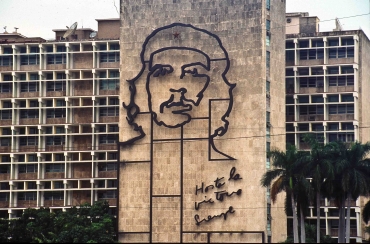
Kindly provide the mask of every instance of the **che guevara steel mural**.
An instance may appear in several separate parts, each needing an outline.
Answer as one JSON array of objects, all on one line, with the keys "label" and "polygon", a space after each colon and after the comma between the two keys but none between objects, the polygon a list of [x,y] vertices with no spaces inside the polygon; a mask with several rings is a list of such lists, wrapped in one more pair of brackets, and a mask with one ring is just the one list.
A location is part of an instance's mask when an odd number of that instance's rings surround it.
[{"label": "che guevara steel mural", "polygon": [[[183,144],[186,140],[208,142],[208,153],[207,158],[209,163],[216,161],[231,161],[236,162],[234,157],[218,149],[214,140],[222,137],[227,133],[229,126],[229,118],[233,105],[233,90],[237,84],[230,83],[226,76],[230,67],[230,60],[227,52],[218,36],[206,30],[195,27],[189,24],[174,23],[154,30],[144,41],[140,55],[141,65],[140,71],[133,79],[127,80],[130,94],[129,102],[122,104],[126,112],[126,120],[137,134],[135,137],[119,143],[122,148],[133,146],[146,136],[150,136],[151,149],[150,156],[151,170],[150,177],[153,178],[153,143],[159,143],[159,139],[153,140],[153,127],[164,127],[168,129],[181,129],[178,138],[167,139],[162,141],[176,140],[180,142],[181,172],[183,171]],[[231,182],[239,183],[243,178],[237,171],[237,167],[232,166],[225,174],[218,177],[212,182],[204,182],[200,178],[194,186],[193,195],[209,194],[203,197],[203,201],[192,202],[194,212],[193,217],[193,225],[198,226],[209,223],[214,219],[226,219],[236,210],[231,206],[216,214],[203,216],[198,212],[208,206],[213,205],[226,199],[234,199],[242,194],[242,190],[239,186],[229,192],[223,189]],[[186,126],[195,121],[208,121],[208,131],[206,136],[188,138],[184,131]],[[151,122],[150,128],[145,128],[135,119],[142,114],[150,115]],[[184,181],[182,172],[179,179],[181,204],[181,221],[183,221],[184,195],[183,187]],[[137,100],[139,96],[147,96],[147,105],[138,105]],[[203,42],[209,42],[213,45],[209,48],[203,48],[207,45],[199,45],[199,41],[194,41],[194,37]],[[137,86],[145,84],[145,88],[146,94],[138,94]],[[151,180],[150,193],[150,208],[152,208],[153,188]],[[221,102],[223,111],[214,116],[212,111],[217,110]],[[201,107],[209,112],[205,113],[195,113]],[[152,230],[152,210],[150,210],[150,234]],[[188,35],[186,39],[182,37]],[[209,95],[215,93],[213,97]]]}]

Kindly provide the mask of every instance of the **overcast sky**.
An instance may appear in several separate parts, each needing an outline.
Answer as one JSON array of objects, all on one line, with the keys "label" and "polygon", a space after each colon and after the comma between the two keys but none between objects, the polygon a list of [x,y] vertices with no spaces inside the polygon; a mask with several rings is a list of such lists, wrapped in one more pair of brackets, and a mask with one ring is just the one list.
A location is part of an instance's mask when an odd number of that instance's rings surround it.
[{"label": "overcast sky", "polygon": [[[113,18],[119,18],[119,0],[0,0],[0,34],[4,31],[3,27],[7,25],[7,31],[10,32],[14,31],[14,27],[19,27],[18,32],[29,37],[41,37],[47,39],[54,39],[54,34],[53,29],[60,29],[78,22],[78,28],[91,28],[97,31],[97,23],[94,19]],[[331,31],[335,26],[334,18],[339,17],[344,30],[363,29],[370,39],[370,0],[286,0],[287,4],[286,12],[309,12],[310,16],[318,16],[320,20],[320,31]],[[363,16],[352,17],[350,16],[363,15]]]}]

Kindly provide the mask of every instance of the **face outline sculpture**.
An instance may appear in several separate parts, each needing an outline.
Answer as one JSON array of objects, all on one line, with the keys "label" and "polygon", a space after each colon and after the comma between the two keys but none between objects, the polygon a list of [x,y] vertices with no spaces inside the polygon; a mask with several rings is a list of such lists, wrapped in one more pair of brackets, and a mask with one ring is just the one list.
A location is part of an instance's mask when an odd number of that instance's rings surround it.
[{"label": "face outline sculpture", "polygon": [[[210,82],[210,77],[208,73],[210,69],[209,60],[201,51],[187,48],[173,48],[161,50],[152,54],[149,64],[149,73],[147,77],[146,87],[148,95],[148,106],[151,113],[156,124],[171,128],[177,128],[191,122],[191,111],[199,106],[203,98],[203,94]],[[187,59],[182,61],[181,57],[187,54]],[[160,94],[165,96],[161,99]],[[176,62],[170,60],[180,60]]]},{"label": "face outline sculpture", "polygon": [[[223,114],[219,119],[219,125],[211,129],[209,135],[209,144],[214,150],[230,159],[235,159],[221,152],[215,147],[213,139],[222,136],[227,132],[229,123],[228,118],[232,109],[233,103],[232,91],[236,85],[229,82],[226,76],[230,66],[230,61],[227,53],[218,36],[206,30],[195,27],[189,24],[178,23],[174,23],[155,30],[147,37],[142,46],[142,50],[140,56],[142,66],[140,71],[136,77],[126,82],[129,82],[130,100],[128,104],[122,103],[123,107],[127,112],[126,120],[139,135],[126,141],[120,142],[122,146],[130,145],[144,137],[146,134],[143,129],[134,119],[140,114],[144,113],[135,101],[137,89],[136,85],[140,80],[145,79],[145,86],[148,98],[147,108],[143,108],[144,111],[149,110],[153,120],[157,125],[169,128],[176,128],[181,127],[188,123],[193,119],[191,114],[196,110],[199,105],[208,106],[213,101],[227,101],[228,105]],[[173,40],[177,37],[170,38],[175,31],[178,37],[177,29],[181,29],[183,33],[192,33],[201,40],[205,40],[210,43],[210,50],[199,50],[198,44],[190,39]],[[218,82],[219,88],[226,95],[222,98],[210,98],[206,102],[203,96],[210,84]],[[181,56],[180,61],[173,62],[175,56]],[[172,87],[163,86],[164,83],[171,84]],[[166,57],[171,57],[172,60],[166,60]],[[165,93],[165,95],[157,95],[161,93]],[[158,48],[153,48],[157,46],[161,46]],[[171,119],[167,118],[171,115]]]}]

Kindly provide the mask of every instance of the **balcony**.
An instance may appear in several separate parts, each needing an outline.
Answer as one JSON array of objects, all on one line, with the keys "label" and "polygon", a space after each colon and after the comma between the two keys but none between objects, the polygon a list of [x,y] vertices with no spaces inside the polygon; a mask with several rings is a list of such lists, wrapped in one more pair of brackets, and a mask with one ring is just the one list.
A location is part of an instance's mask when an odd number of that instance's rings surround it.
[{"label": "balcony", "polygon": [[59,207],[64,206],[64,200],[44,200],[44,207]]},{"label": "balcony", "polygon": [[330,114],[328,120],[331,121],[341,121],[350,120],[354,120],[354,114]]},{"label": "balcony", "polygon": [[[337,228],[331,228],[329,231],[329,235],[331,235],[333,237],[338,237],[339,229]],[[350,231],[350,237],[357,237],[357,230],[355,228],[351,228]]]},{"label": "balcony", "polygon": [[323,121],[324,119],[324,115],[300,115],[299,117],[299,121]]}]

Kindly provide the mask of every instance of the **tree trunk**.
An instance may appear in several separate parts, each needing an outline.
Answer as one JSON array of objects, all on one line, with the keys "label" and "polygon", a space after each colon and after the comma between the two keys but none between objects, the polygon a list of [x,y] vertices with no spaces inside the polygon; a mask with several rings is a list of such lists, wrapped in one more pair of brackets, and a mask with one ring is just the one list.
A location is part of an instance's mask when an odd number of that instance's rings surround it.
[{"label": "tree trunk", "polygon": [[343,243],[342,238],[342,220],[343,222],[342,213],[342,206],[340,206],[342,205],[338,206],[339,214],[338,232],[338,243]]},{"label": "tree trunk", "polygon": [[345,198],[346,194],[343,194],[343,196],[341,198],[339,212],[340,216],[339,217],[339,221],[338,238],[338,243],[344,243],[345,241]]},{"label": "tree trunk", "polygon": [[292,191],[291,196],[291,200],[293,216],[293,231],[294,239],[294,243],[299,243],[298,232],[298,220],[296,210],[296,206],[294,197],[294,193]]},{"label": "tree trunk", "polygon": [[321,195],[319,190],[317,193],[316,199],[317,203],[316,205],[317,209],[316,207],[317,221],[316,219],[317,225],[316,223],[317,227],[317,243],[320,243],[320,199]]},{"label": "tree trunk", "polygon": [[351,200],[350,195],[350,193],[348,193],[347,196],[347,208],[346,225],[346,243],[349,243],[350,241],[350,198]]},{"label": "tree trunk", "polygon": [[301,233],[301,243],[306,243],[305,225],[305,218],[303,212],[303,207],[301,206],[299,207],[300,211],[300,217]]}]

